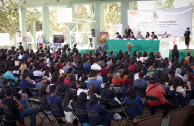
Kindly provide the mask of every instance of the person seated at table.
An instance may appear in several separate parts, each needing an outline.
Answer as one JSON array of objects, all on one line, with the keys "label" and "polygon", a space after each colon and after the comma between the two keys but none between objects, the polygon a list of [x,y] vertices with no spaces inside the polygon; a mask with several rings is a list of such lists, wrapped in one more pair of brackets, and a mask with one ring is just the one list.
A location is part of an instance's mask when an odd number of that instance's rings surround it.
[{"label": "person seated at table", "polygon": [[136,37],[136,39],[141,39],[142,41],[143,37],[144,36],[142,36],[140,31],[138,31],[138,33]]},{"label": "person seated at table", "polygon": [[132,39],[136,39],[133,32],[131,32],[130,35],[130,37],[128,38]]},{"label": "person seated at table", "polygon": [[121,39],[122,39],[121,34],[120,36],[119,32],[116,32],[116,36],[117,34],[116,38]]},{"label": "person seated at table", "polygon": [[151,39],[150,38],[150,33],[148,32],[146,32],[146,35],[144,39],[147,40]]},{"label": "person seated at table", "polygon": [[169,36],[167,33],[167,31],[165,31],[162,37],[163,38],[168,38]]},{"label": "person seated at table", "polygon": [[124,38],[129,38],[128,34],[126,32],[123,37]]},{"label": "person seated at table", "polygon": [[157,34],[156,36],[154,32],[152,32],[151,38],[153,39],[151,40],[158,39]]}]

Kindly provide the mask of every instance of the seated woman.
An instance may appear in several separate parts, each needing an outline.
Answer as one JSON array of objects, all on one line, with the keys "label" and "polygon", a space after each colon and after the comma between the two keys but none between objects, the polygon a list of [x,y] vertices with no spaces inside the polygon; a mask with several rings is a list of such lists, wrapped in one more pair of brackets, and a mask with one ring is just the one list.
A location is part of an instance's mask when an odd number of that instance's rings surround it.
[{"label": "seated woman", "polygon": [[89,99],[91,94],[95,94],[98,98],[97,89],[96,85],[92,84],[93,85],[90,85],[87,96],[87,99]]},{"label": "seated woman", "polygon": [[85,82],[81,82],[79,87],[77,91],[77,95],[79,95],[83,92],[87,94],[88,94],[87,84]]},{"label": "seated woman", "polygon": [[173,80],[173,85],[171,85],[170,90],[171,91],[176,90],[174,91],[180,92],[183,96],[185,99],[186,95],[186,89],[183,88],[184,83],[182,79],[179,77],[175,77],[174,82]]},{"label": "seated woman", "polygon": [[[42,87],[40,91],[40,102],[48,104],[47,101],[47,99],[49,91],[47,89],[47,85],[46,85]],[[46,109],[47,108],[43,108],[40,106],[41,109],[44,110],[45,113],[47,114],[51,114],[52,112],[51,113],[50,108]]]},{"label": "seated woman", "polygon": [[106,121],[107,125],[107,126],[111,126],[111,118],[117,119],[121,119],[118,116],[114,115],[109,111],[105,110],[103,106],[99,103],[98,102],[97,96],[94,94],[92,94],[90,95],[89,104],[86,105],[86,110],[90,110],[92,111],[99,112],[97,113],[101,116],[95,117],[88,117],[91,124],[93,125],[97,125],[104,124]]},{"label": "seated woman", "polygon": [[[73,91],[69,89],[69,91],[68,89],[65,93],[64,103],[64,107],[67,107],[72,108],[74,104],[74,100],[73,102],[74,98],[74,92]],[[75,117],[72,112],[65,112],[64,110],[65,117],[67,122],[69,123],[73,123],[75,121]]]},{"label": "seated woman", "polygon": [[139,115],[143,114],[143,110],[141,98],[139,95],[136,95],[136,91],[134,87],[130,87],[127,92],[127,97],[124,98],[124,103],[133,104],[137,106],[137,109],[135,108],[136,109],[132,108],[128,109],[128,112],[132,119],[138,115]]},{"label": "seated woman", "polygon": [[128,90],[130,85],[130,80],[129,79],[125,79],[124,84],[121,88],[120,92],[123,93],[127,93]]},{"label": "seated woman", "polygon": [[[81,92],[79,96],[77,98],[76,102],[73,106],[73,108],[79,109],[86,110],[87,102],[87,94],[83,92]],[[85,122],[83,125],[87,125],[88,123],[87,122],[89,122],[88,116],[86,115],[78,115],[76,114],[79,120],[79,121],[84,122]]]}]

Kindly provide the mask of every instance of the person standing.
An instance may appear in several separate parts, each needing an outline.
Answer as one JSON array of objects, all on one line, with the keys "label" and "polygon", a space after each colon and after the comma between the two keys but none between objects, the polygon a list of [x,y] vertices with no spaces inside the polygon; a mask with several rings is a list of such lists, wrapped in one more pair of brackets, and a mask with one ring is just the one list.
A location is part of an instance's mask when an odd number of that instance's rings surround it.
[{"label": "person standing", "polygon": [[131,30],[128,24],[126,31],[125,29],[126,36],[127,34],[128,36],[129,38],[130,36]]},{"label": "person standing", "polygon": [[21,50],[25,50],[24,49],[22,45],[22,42],[18,43],[20,44],[19,47],[20,52]]},{"label": "person standing", "polygon": [[184,35],[185,39],[185,44],[187,48],[188,49],[189,49],[190,35],[190,30],[189,32],[190,28],[188,26],[187,28]]},{"label": "person standing", "polygon": [[42,34],[39,42],[39,47],[40,45],[43,51],[44,47],[43,49],[44,40],[43,36]]}]

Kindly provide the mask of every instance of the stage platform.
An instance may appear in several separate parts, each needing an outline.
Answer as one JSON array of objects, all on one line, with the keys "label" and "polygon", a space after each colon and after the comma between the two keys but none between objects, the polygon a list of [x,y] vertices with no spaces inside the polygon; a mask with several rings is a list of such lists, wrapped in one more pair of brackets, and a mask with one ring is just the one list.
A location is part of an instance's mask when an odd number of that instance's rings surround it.
[{"label": "stage platform", "polygon": [[[194,49],[188,49],[190,50],[183,49],[179,49],[179,60],[181,60],[181,59],[186,57],[188,52],[190,52],[193,57],[194,55]],[[93,51],[94,56],[96,54],[96,50],[93,49],[91,50],[92,49],[88,50],[81,49],[83,50],[79,50],[79,53],[83,54],[81,55],[85,54],[89,54],[90,51]],[[172,51],[172,49],[170,49],[169,52],[169,59],[171,59]],[[115,53],[115,57],[118,53],[118,51],[114,51]],[[110,51],[108,51],[108,54],[110,54]]]},{"label": "stage platform", "polygon": [[[191,56],[194,56],[194,49],[188,49],[190,50],[183,49],[179,49],[179,59],[181,62],[181,59],[186,57],[188,52],[192,53],[191,54]],[[172,53],[172,49],[170,49],[169,52],[169,59],[171,59]]]}]

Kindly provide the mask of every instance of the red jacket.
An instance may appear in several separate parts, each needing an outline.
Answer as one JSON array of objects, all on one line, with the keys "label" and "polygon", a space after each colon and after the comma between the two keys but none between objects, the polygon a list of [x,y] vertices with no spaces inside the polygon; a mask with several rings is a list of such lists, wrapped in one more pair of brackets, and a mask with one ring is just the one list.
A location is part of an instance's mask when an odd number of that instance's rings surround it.
[{"label": "red jacket", "polygon": [[[149,92],[145,95],[148,96],[154,96],[158,98],[160,102],[160,103],[159,102],[151,101],[147,100],[149,101],[147,101],[150,106],[159,106],[160,104],[161,102],[161,106],[162,105],[166,103],[167,103],[167,101],[164,96],[166,95],[166,93],[162,87],[158,85],[156,84],[155,84],[151,84],[147,87],[146,92]],[[155,87],[153,88],[152,88],[154,85]],[[155,85],[156,85],[157,85],[156,87]]]},{"label": "red jacket", "polygon": [[120,77],[116,77],[118,78],[113,78],[112,80],[112,84],[116,84],[121,85],[123,84],[123,79]]}]

